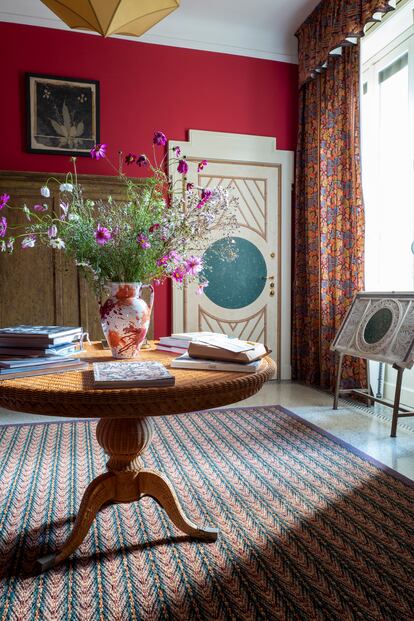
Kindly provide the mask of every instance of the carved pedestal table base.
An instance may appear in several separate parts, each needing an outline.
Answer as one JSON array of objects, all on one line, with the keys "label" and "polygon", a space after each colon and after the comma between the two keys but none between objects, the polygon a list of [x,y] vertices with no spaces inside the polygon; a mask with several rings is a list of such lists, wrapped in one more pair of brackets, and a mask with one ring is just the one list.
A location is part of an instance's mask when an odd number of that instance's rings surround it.
[{"label": "carved pedestal table base", "polygon": [[99,421],[96,432],[98,442],[109,456],[107,464],[108,471],[94,479],[85,491],[73,529],[63,546],[59,551],[39,559],[37,563],[40,570],[44,571],[63,561],[77,549],[87,534],[97,513],[104,505],[137,501],[146,496],[151,496],[163,507],[174,524],[182,531],[191,536],[215,542],[219,529],[198,526],[185,515],[169,480],[159,472],[142,467],[140,457],[149,446],[153,433],[152,418],[141,417],[124,419],[114,418],[103,418]]}]

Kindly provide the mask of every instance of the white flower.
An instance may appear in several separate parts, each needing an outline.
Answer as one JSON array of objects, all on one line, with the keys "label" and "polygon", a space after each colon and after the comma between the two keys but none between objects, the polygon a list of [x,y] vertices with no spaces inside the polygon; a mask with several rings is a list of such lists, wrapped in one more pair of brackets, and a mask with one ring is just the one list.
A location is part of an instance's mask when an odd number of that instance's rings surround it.
[{"label": "white flower", "polygon": [[22,248],[25,248],[34,247],[36,242],[36,239],[34,235],[33,235],[26,237],[23,239],[21,244]]},{"label": "white flower", "polygon": [[60,192],[73,192],[73,184],[67,183],[63,183],[65,184],[61,184],[59,188]]},{"label": "white flower", "polygon": [[48,187],[47,186],[43,186],[40,190],[41,195],[46,198],[49,198],[50,196],[50,191]]},{"label": "white flower", "polygon": [[79,221],[80,219],[80,218],[79,214],[74,213],[70,213],[68,216],[68,220],[71,221]]},{"label": "white flower", "polygon": [[31,221],[30,212],[29,207],[28,209],[27,205],[24,205],[23,208],[23,212],[26,216],[26,218],[30,221]]},{"label": "white flower", "polygon": [[1,240],[0,243],[0,252],[6,252],[7,248],[6,246],[6,242],[3,240]]},{"label": "white flower", "polygon": [[56,237],[58,232],[57,227],[56,225],[51,225],[48,229],[47,233],[49,238],[54,238]]},{"label": "white flower", "polygon": [[10,253],[13,252],[14,244],[15,239],[12,237],[10,237],[6,245],[8,250]]},{"label": "white flower", "polygon": [[63,240],[59,238],[55,238],[57,239],[51,239],[50,242],[50,246],[55,249],[63,249],[65,248],[65,244]]}]

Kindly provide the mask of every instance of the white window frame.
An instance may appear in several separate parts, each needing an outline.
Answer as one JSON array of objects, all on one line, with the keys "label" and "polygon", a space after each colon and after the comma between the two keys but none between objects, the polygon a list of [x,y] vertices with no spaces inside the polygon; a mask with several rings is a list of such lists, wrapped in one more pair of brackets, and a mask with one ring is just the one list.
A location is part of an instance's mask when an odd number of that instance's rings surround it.
[{"label": "white window frame", "polygon": [[[410,156],[413,168],[413,180],[409,200],[414,210],[414,29],[413,18],[410,26],[401,33],[401,16],[398,23],[395,19],[395,29],[390,21],[384,34],[388,44],[378,51],[378,43],[372,39],[377,33],[367,36],[366,48],[362,47],[361,97],[367,98],[363,104],[369,107],[370,114],[368,118],[364,135],[365,140],[369,141],[375,147],[370,151],[375,153],[377,157],[368,162],[362,155],[362,168],[373,167],[375,172],[379,170],[379,160],[380,156],[379,141],[380,116],[379,77],[380,72],[408,52],[409,107],[408,130],[410,137]],[[410,406],[414,404],[414,373],[412,369],[407,375],[402,392],[402,402]],[[395,373],[390,366],[386,365],[384,380],[384,393],[386,397],[390,398],[395,388]],[[379,190],[378,186],[368,188],[364,187],[365,192],[371,201],[375,199],[375,195]],[[377,363],[370,363],[371,379],[375,381],[378,372]],[[363,87],[366,82],[368,87],[367,93],[363,95]],[[400,34],[393,36],[393,30],[397,31],[398,26]],[[373,385],[374,394],[377,390],[377,385]],[[373,179],[371,171],[368,176]]]}]

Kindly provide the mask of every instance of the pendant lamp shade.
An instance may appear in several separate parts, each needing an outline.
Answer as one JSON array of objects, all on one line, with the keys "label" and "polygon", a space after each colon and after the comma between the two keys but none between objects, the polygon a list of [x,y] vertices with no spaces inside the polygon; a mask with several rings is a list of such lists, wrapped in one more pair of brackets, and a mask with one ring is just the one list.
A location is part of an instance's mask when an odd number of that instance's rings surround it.
[{"label": "pendant lamp shade", "polygon": [[72,29],[84,29],[97,32],[106,37],[115,34],[140,36],[173,11],[178,8],[181,0],[40,0]]}]

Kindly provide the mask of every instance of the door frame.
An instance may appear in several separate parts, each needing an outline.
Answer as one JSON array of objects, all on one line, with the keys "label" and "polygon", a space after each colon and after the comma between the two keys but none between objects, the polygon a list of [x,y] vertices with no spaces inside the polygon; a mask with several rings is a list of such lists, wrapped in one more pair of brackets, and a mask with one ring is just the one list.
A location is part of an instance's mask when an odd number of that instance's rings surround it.
[{"label": "door frame", "polygon": [[[291,379],[291,373],[291,198],[292,194],[294,153],[291,151],[277,150],[276,138],[250,135],[199,130],[189,130],[189,141],[169,141],[169,155],[173,148],[178,146],[189,161],[214,160],[214,162],[267,166],[279,166],[279,179],[280,211],[278,215],[279,221],[279,236],[280,242],[278,250],[279,261],[278,270],[279,308],[277,329],[278,351],[273,353],[277,363],[277,379]],[[186,296],[179,287],[173,285],[172,296],[172,320],[173,332],[185,332],[184,317],[187,303]],[[181,175],[177,172],[175,163],[169,157],[169,174],[173,182],[179,181]]]}]

